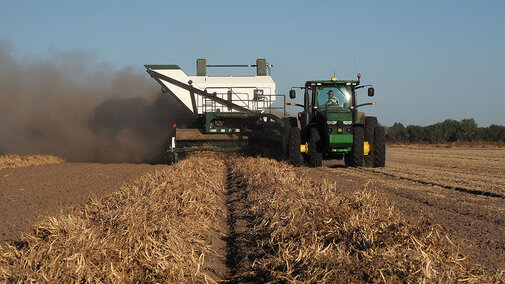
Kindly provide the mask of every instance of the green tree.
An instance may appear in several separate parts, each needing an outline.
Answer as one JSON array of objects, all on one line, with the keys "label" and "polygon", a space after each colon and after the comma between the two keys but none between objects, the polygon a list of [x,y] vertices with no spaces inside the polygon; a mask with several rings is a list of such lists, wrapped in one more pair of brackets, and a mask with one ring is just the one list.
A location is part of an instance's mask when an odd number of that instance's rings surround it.
[{"label": "green tree", "polygon": [[468,118],[470,119],[465,119],[461,120],[460,124],[461,126],[461,132],[458,138],[459,141],[472,141],[476,139],[479,133],[479,129],[477,124],[473,118]]},{"label": "green tree", "polygon": [[408,140],[408,134],[406,129],[403,124],[399,123],[394,123],[393,126],[388,128],[386,132],[386,138],[388,141],[395,142],[407,142]]},{"label": "green tree", "polygon": [[487,141],[497,141],[495,142],[501,141],[505,142],[505,126],[492,124],[484,130],[483,139]]},{"label": "green tree", "polygon": [[406,128],[408,136],[409,142],[417,143],[418,142],[427,141],[426,136],[425,130],[423,127],[415,125],[410,125],[406,127]]}]

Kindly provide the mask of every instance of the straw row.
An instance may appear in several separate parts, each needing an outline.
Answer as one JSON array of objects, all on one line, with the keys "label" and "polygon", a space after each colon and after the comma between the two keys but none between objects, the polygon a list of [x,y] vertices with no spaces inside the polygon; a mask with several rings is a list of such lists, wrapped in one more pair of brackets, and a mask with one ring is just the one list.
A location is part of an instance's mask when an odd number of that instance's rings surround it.
[{"label": "straw row", "polygon": [[353,195],[344,195],[341,184],[333,184],[304,174],[287,165],[266,159],[241,158],[232,161],[229,166],[233,169],[232,182],[243,197],[237,211],[237,220],[250,220],[247,225],[239,227],[235,232],[241,243],[236,244],[240,261],[237,265],[235,279],[242,281],[249,279],[260,279],[266,281],[300,283],[315,282],[331,283],[340,282],[352,283],[361,282],[413,282],[426,283],[439,282],[444,283],[462,281],[471,283],[497,281],[483,276],[479,268],[469,263],[456,244],[447,237],[438,226],[425,218],[414,224],[410,223],[377,195],[373,184],[369,183],[364,190]]},{"label": "straw row", "polygon": [[0,170],[10,168],[16,168],[34,166],[49,164],[56,164],[63,163],[66,161],[56,156],[48,155],[25,155],[9,154],[4,155],[0,155]]},{"label": "straw row", "polygon": [[172,167],[144,176],[138,181],[123,186],[119,191],[100,200],[91,202],[80,208],[73,209],[69,214],[48,218],[34,228],[33,232],[23,237],[23,248],[7,245],[0,248],[0,282],[99,283],[103,282],[124,283],[143,282],[180,283],[184,282],[199,283],[213,282],[216,277],[207,264],[206,259],[215,259],[224,261],[225,256],[217,253],[210,241],[216,233],[215,228],[225,220],[226,207],[223,198],[225,168],[222,160],[210,157],[202,156],[184,161]]}]

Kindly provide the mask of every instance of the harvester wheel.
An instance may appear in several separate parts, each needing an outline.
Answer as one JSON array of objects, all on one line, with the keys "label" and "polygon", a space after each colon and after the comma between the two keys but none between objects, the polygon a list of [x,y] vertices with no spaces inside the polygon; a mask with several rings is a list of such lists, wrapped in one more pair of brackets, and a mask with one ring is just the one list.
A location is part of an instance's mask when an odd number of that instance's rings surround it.
[{"label": "harvester wheel", "polygon": [[296,127],[291,127],[289,131],[289,143],[288,148],[289,158],[289,162],[293,165],[297,167],[301,166],[303,162],[303,158],[301,153],[300,151],[301,139],[300,130]]},{"label": "harvester wheel", "polygon": [[[371,149],[375,149],[373,148],[374,142],[374,130],[378,123],[377,122],[377,118],[372,116],[367,116],[365,119],[365,141],[368,141],[370,148]],[[367,167],[373,167],[374,165],[374,158],[375,154],[374,151],[369,151],[368,155],[364,156],[364,166]]]},{"label": "harvester wheel", "polygon": [[386,153],[386,148],[385,131],[384,127],[381,127],[377,126],[374,130],[374,143],[375,147],[374,160],[374,167],[384,167],[385,165]]},{"label": "harvester wheel", "polygon": [[322,153],[318,151],[318,147],[317,146],[321,140],[320,135],[316,128],[311,128],[310,131],[310,143],[309,147],[310,155],[310,166],[313,167],[321,167],[322,165]]},{"label": "harvester wheel", "polygon": [[362,125],[354,125],[353,128],[353,145],[351,151],[345,155],[345,162],[346,166],[357,167],[362,167],[364,159],[363,160],[364,154],[364,130]]},{"label": "harvester wheel", "polygon": [[173,152],[167,152],[166,157],[166,161],[168,165],[171,165],[175,163],[175,153]]}]

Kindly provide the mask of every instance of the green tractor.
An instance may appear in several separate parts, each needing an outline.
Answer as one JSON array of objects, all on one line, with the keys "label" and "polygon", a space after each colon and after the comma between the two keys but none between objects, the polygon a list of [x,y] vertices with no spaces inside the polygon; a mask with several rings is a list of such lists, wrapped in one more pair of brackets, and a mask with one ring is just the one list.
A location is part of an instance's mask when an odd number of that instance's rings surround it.
[{"label": "green tractor", "polygon": [[[369,85],[360,85],[360,73],[357,80],[338,80],[334,76],[331,80],[307,81],[304,87],[292,87],[289,94],[291,99],[297,97],[294,88],[304,89],[304,105],[289,103],[286,105],[296,105],[305,109],[297,115],[300,128],[293,128],[290,132],[289,139],[290,146],[289,160],[297,167],[304,163],[314,167],[321,167],[323,161],[332,159],[345,160],[345,165],[355,167],[384,167],[386,151],[385,140],[385,129],[379,125],[376,117],[368,116],[357,110],[363,106],[376,104],[370,103],[357,104],[356,91],[361,88],[368,87],[368,97],[374,96],[374,89]],[[300,151],[295,151],[295,146],[298,142],[300,146]]]}]

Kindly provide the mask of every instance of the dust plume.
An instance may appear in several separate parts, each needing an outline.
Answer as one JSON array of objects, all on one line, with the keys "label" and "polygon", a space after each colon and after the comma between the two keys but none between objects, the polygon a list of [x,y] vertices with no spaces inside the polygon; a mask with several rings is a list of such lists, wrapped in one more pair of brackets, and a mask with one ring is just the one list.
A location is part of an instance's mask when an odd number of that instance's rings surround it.
[{"label": "dust plume", "polygon": [[95,62],[90,54],[79,51],[63,52],[51,50],[46,59],[16,60],[12,55],[12,49],[4,42],[0,41],[0,154],[8,153],[23,154],[50,154],[59,156],[71,161],[126,162],[154,162],[158,160],[169,139],[171,124],[178,118],[189,115],[170,97],[161,93],[158,84],[146,75],[137,73],[130,67],[119,70],[108,64]]}]

